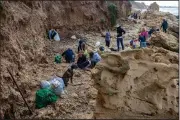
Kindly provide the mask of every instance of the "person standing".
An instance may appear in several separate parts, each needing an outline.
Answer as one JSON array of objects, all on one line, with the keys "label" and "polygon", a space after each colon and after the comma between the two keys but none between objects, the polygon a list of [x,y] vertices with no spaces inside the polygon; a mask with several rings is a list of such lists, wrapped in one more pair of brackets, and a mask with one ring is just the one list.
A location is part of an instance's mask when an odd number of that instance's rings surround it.
[{"label": "person standing", "polygon": [[140,34],[139,35],[140,47],[142,48],[147,46],[146,43],[147,38],[148,40],[148,33],[145,28],[142,28],[142,30]]},{"label": "person standing", "polygon": [[106,45],[109,49],[110,46],[110,42],[111,36],[109,30],[109,28],[106,33],[105,39]]},{"label": "person standing", "polygon": [[164,18],[161,26],[162,29],[163,27],[163,32],[165,32],[166,34],[168,26],[168,23]]},{"label": "person standing", "polygon": [[120,47],[120,43],[123,51],[124,50],[123,37],[122,35],[126,33],[124,29],[120,27],[122,26],[118,25],[117,26],[117,47],[119,52]]}]

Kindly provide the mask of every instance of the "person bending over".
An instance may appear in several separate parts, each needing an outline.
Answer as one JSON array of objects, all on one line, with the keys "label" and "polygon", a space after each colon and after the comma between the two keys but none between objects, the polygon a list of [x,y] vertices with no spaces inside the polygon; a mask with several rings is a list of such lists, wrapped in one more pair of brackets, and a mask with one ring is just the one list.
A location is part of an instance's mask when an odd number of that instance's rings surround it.
[{"label": "person bending over", "polygon": [[95,67],[95,66],[101,59],[100,54],[99,56],[98,52],[91,52],[89,53],[91,62],[91,68]]},{"label": "person bending over", "polygon": [[85,51],[85,46],[86,48],[85,44],[85,40],[80,40],[79,42],[78,49],[78,53],[81,51]]},{"label": "person bending over", "polygon": [[79,57],[77,61],[77,67],[81,69],[86,69],[84,70],[88,69],[88,68],[91,64],[92,63],[88,60],[87,59],[85,55],[83,54],[79,54]]},{"label": "person bending over", "polygon": [[67,50],[62,53],[62,55],[65,59],[67,63],[71,63],[75,61],[75,55],[72,49],[68,48]]}]

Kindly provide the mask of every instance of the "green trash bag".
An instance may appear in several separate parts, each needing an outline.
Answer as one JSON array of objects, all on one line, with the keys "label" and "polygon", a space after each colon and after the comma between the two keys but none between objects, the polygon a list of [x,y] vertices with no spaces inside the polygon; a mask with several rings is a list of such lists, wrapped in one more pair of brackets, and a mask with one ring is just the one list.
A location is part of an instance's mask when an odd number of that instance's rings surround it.
[{"label": "green trash bag", "polygon": [[61,63],[61,55],[56,55],[55,58],[55,62],[57,63]]},{"label": "green trash bag", "polygon": [[36,101],[35,99],[36,103],[36,108],[41,108],[45,107],[50,104],[56,102],[58,98],[55,94],[51,89],[45,88],[47,89],[41,89],[36,91]]}]

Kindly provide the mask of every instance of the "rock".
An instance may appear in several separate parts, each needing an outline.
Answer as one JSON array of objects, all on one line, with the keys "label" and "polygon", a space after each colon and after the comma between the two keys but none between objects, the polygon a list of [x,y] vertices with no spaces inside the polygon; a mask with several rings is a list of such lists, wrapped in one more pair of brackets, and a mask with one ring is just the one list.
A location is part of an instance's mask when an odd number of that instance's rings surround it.
[{"label": "rock", "polygon": [[73,93],[72,92],[71,97],[76,98],[78,98],[78,95],[75,93]]},{"label": "rock", "polygon": [[76,40],[77,39],[75,35],[74,34],[71,38],[71,39]]},{"label": "rock", "polygon": [[90,100],[88,104],[93,107],[97,106],[96,105],[96,100]]},{"label": "rock", "polygon": [[173,22],[169,20],[168,19],[169,26],[168,31],[170,31],[172,35],[173,35],[179,39],[179,26],[177,22]]},{"label": "rock", "polygon": [[[178,53],[172,52],[162,48],[155,47],[151,48],[142,49],[138,50],[124,51],[118,54],[107,54],[107,57],[103,57],[103,63],[98,64],[93,70],[92,75],[92,79],[94,79],[96,89],[98,90],[97,101],[97,105],[94,111],[97,111],[97,116],[95,113],[95,119],[104,118],[111,118],[115,119],[122,118],[129,119],[135,116],[133,115],[139,116],[143,116],[140,118],[146,118],[143,115],[147,114],[149,118],[155,118],[162,115],[165,118],[178,118],[178,103],[176,99],[179,95],[178,94],[178,89],[175,89],[176,82],[179,76],[178,73],[179,69],[178,67],[178,63],[170,64],[172,62],[168,61],[171,55],[167,54],[176,54],[176,57],[178,57]],[[123,65],[129,65],[129,69],[125,72],[118,71]],[[175,114],[171,115],[167,114],[170,107]],[[157,62],[156,63],[155,59],[156,55],[161,61]],[[104,112],[110,111],[111,115],[102,113]],[[89,104],[93,104],[92,100]],[[164,101],[163,98],[167,100],[168,101]],[[117,72],[112,71],[117,70]],[[164,103],[171,103],[167,104]]]},{"label": "rock", "polygon": [[78,71],[76,71],[74,75],[74,77],[81,77],[81,75],[82,73]]},{"label": "rock", "polygon": [[97,90],[95,88],[91,88],[88,90],[88,94],[90,98],[95,99],[97,96]]},{"label": "rock", "polygon": [[153,2],[148,8],[148,10],[153,11],[159,11],[159,5],[155,2]]},{"label": "rock", "polygon": [[177,38],[170,34],[169,34],[162,32],[157,32],[153,34],[152,35],[152,36],[149,41],[150,41],[150,45],[151,44],[158,47],[162,47],[168,50],[175,51],[173,52],[177,52],[179,51],[178,40]]}]

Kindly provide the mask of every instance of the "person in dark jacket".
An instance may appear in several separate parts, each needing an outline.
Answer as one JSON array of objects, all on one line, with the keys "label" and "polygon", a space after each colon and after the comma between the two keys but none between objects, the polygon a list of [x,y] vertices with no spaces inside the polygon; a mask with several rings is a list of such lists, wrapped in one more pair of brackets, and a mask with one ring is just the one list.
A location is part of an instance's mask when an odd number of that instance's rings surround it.
[{"label": "person in dark jacket", "polygon": [[[117,25],[117,44],[118,52],[120,47],[119,48],[120,43],[122,47],[122,50],[124,50],[123,38],[122,35],[126,33],[124,29],[121,28],[121,26]],[[118,28],[118,26],[119,26],[119,27]]]},{"label": "person in dark jacket", "polygon": [[81,51],[85,51],[85,40],[80,40],[79,42],[78,49],[78,53]]},{"label": "person in dark jacket", "polygon": [[68,48],[67,50],[62,53],[62,55],[65,59],[67,63],[71,63],[75,61],[75,55],[72,49]]},{"label": "person in dark jacket", "polygon": [[78,68],[83,69],[88,69],[88,68],[91,64],[89,60],[87,60],[86,56],[84,54],[80,54],[78,60],[77,59],[77,64]]},{"label": "person in dark jacket", "polygon": [[151,37],[151,34],[155,32],[156,31],[154,27],[152,27],[148,32],[149,37]]},{"label": "person in dark jacket", "polygon": [[164,18],[161,26],[163,28],[163,32],[167,33],[165,32],[167,32],[168,24],[166,20]]}]

